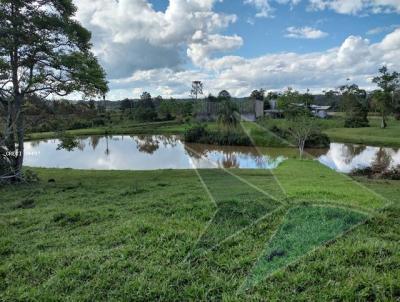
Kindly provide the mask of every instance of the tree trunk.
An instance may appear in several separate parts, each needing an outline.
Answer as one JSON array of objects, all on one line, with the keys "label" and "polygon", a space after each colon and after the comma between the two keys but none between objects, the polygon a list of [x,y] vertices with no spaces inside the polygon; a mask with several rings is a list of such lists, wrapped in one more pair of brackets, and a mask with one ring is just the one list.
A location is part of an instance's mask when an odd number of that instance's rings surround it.
[{"label": "tree trunk", "polygon": [[21,175],[23,163],[24,155],[24,133],[25,135],[24,126],[24,119],[22,106],[23,104],[23,95],[19,94],[15,97],[15,113],[16,111],[15,120],[14,126],[15,124],[15,129],[17,142],[17,146],[15,154],[14,171],[17,181],[21,180]]},{"label": "tree trunk", "polygon": [[5,129],[4,135],[5,143],[6,148],[7,146],[8,151],[13,152],[15,151],[15,142],[13,130],[14,118],[15,114],[14,113],[14,109],[13,105],[11,101],[8,101],[7,115]]},{"label": "tree trunk", "polygon": [[387,127],[386,118],[384,114],[382,114],[381,127],[383,129],[385,129]]},{"label": "tree trunk", "polygon": [[15,116],[15,110],[13,103],[9,100],[7,100],[7,114],[5,123],[4,136],[3,146],[5,147],[5,152],[6,159],[4,162],[4,170],[2,171],[0,176],[6,178],[4,179],[13,180],[15,174],[14,171],[16,164],[16,159],[15,138],[14,134]]},{"label": "tree trunk", "polygon": [[303,158],[304,150],[305,143],[305,140],[301,140],[299,143],[299,150],[300,160],[304,159]]}]

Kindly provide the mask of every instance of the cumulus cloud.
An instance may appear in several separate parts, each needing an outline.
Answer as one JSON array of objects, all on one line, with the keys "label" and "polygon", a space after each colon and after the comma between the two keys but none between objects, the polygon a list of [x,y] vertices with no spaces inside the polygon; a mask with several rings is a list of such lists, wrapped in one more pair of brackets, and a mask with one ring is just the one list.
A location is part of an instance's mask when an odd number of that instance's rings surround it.
[{"label": "cumulus cloud", "polygon": [[256,17],[271,17],[273,12],[273,9],[270,4],[268,0],[245,0],[244,3],[244,4],[248,4],[254,6],[258,11],[256,15]]},{"label": "cumulus cloud", "polygon": [[156,94],[161,93],[162,89],[168,92],[168,96],[185,97],[189,95],[191,81],[197,78],[205,83],[205,93],[216,93],[220,90],[227,89],[235,96],[247,96],[253,88],[262,87],[268,90],[282,90],[289,86],[303,91],[308,88],[315,92],[320,92],[325,89],[331,89],[346,83],[347,78],[365,88],[374,89],[371,79],[376,73],[379,67],[385,64],[391,69],[400,70],[400,28],[388,34],[380,43],[372,43],[368,40],[358,36],[350,36],[339,46],[325,51],[302,54],[294,53],[286,53],[270,54],[251,59],[247,59],[239,56],[228,56],[206,60],[200,71],[183,71],[175,72],[170,69],[155,70],[135,73],[132,77],[120,83],[121,87],[143,87],[152,88]]},{"label": "cumulus cloud", "polygon": [[212,54],[216,52],[222,52],[236,49],[243,45],[243,39],[237,35],[231,36],[223,36],[218,34],[212,35],[204,35],[200,30],[194,34],[192,38],[193,42],[188,45],[187,55],[191,58],[193,63],[197,65],[201,65],[205,63]]},{"label": "cumulus cloud", "polygon": [[[149,91],[154,95],[160,94],[166,97],[188,97],[192,80],[202,80],[205,85],[205,93],[216,93],[220,90],[227,89],[235,96],[246,96],[252,89],[262,87],[273,90],[291,86],[297,89],[309,89],[319,91],[341,85],[348,78],[366,88],[372,88],[371,79],[381,65],[385,64],[394,69],[400,70],[400,29],[396,29],[387,35],[378,43],[372,43],[368,40],[357,36],[349,36],[340,46],[324,51],[301,54],[295,53],[287,53],[268,54],[253,58],[247,58],[228,53],[244,45],[241,36],[224,34],[224,30],[238,18],[234,15],[227,15],[214,11],[214,5],[218,0],[170,0],[167,9],[163,12],[156,11],[147,0],[121,0],[117,1],[101,0],[73,0],[79,8],[77,18],[92,31],[95,52],[108,73],[111,90],[109,99],[119,99],[127,97],[138,97],[143,90]],[[340,0],[308,0],[321,9],[336,9],[345,13],[355,13],[365,8],[365,3],[376,3],[377,7],[395,8],[396,1],[388,0],[363,0],[361,9],[352,2],[354,6],[333,6],[341,4]],[[308,27],[298,28],[292,27],[287,29],[287,34],[294,38],[321,38],[327,34],[317,29]],[[245,0],[259,8],[260,16],[271,12],[268,1]],[[300,0],[274,0],[275,3],[296,5]]]},{"label": "cumulus cloud", "polygon": [[322,10],[329,9],[341,14],[350,14],[355,15],[361,13],[400,13],[400,1],[396,0],[309,0],[309,4],[311,9],[316,10]]},{"label": "cumulus cloud", "polygon": [[306,27],[297,28],[295,27],[289,27],[286,29],[287,33],[286,33],[285,37],[291,38],[310,39],[316,39],[323,38],[329,35],[328,34],[328,33],[322,31],[311,27],[306,26]]},{"label": "cumulus cloud", "polygon": [[[73,0],[78,8],[77,19],[92,31],[94,39],[94,49],[111,78],[126,77],[136,70],[178,67],[184,63],[185,58],[181,55],[190,44],[198,56],[203,53],[207,55],[211,52],[218,50],[225,50],[223,45],[215,46],[220,41],[235,41],[239,43],[238,36],[231,37],[219,36],[218,32],[224,29],[230,24],[236,21],[236,16],[213,12],[213,6],[218,0],[170,0],[165,12],[156,12],[147,0],[121,0],[117,1],[103,0]],[[202,41],[193,41],[196,32],[201,32],[203,36]],[[228,42],[227,49],[231,49],[232,45]]]},{"label": "cumulus cloud", "polygon": [[[310,10],[323,10],[328,9],[340,14],[348,14],[352,15],[373,13],[371,14],[386,13],[400,13],[400,0],[308,0],[304,0],[304,2],[308,2],[308,6]],[[258,10],[257,17],[272,17],[275,9],[273,3],[275,2],[282,5],[289,4],[292,8],[301,2],[303,0],[244,0],[244,3],[252,5]]]},{"label": "cumulus cloud", "polygon": [[275,9],[271,4],[271,2],[275,2],[282,5],[286,5],[289,4],[291,8],[293,8],[302,1],[300,0],[249,0],[244,0],[243,4],[246,4],[254,6],[257,10],[257,12],[255,16],[259,18],[264,18],[273,17],[273,13]]},{"label": "cumulus cloud", "polygon": [[367,35],[373,35],[380,34],[380,33],[392,31],[392,30],[400,27],[400,25],[398,24],[394,24],[389,26],[384,26],[376,27],[371,29],[366,32]]}]

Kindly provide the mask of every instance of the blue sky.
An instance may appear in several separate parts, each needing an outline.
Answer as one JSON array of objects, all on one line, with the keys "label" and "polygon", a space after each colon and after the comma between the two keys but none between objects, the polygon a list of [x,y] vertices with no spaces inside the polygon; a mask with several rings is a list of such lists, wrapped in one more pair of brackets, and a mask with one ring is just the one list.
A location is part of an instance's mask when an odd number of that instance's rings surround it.
[{"label": "blue sky", "polygon": [[[373,42],[377,42],[381,40],[389,30],[391,26],[400,25],[400,16],[397,12],[380,14],[362,14],[358,15],[338,14],[337,12],[328,10],[320,11],[313,11],[308,9],[309,5],[307,2],[301,2],[297,5],[289,8],[288,5],[277,3],[274,8],[273,16],[269,18],[256,18],[257,9],[251,5],[245,4],[239,0],[226,0],[221,2],[216,2],[215,7],[215,11],[222,13],[236,14],[239,17],[237,22],[224,31],[225,34],[237,34],[244,37],[245,45],[233,53],[239,55],[249,57],[262,55],[268,53],[287,51],[294,52],[308,52],[325,50],[336,46],[345,40],[349,35],[359,35],[369,39]],[[307,26],[320,29],[330,35],[323,39],[301,41],[294,39],[285,38],[286,28],[291,27],[302,27]],[[155,10],[163,12],[168,8],[168,1],[164,0],[151,0],[150,2],[153,6]],[[377,34],[367,34],[369,30],[378,28],[379,27],[387,27],[389,28]]]},{"label": "blue sky", "polygon": [[108,73],[111,89],[110,98],[136,97],[144,90],[165,96],[183,97],[187,95],[191,80],[204,80],[207,93],[216,93],[222,88],[230,90],[234,95],[243,96],[256,87],[269,90],[281,90],[289,86],[302,90],[309,88],[314,91],[333,88],[349,77],[363,87],[373,88],[370,79],[380,65],[385,64],[394,69],[399,69],[400,29],[400,0],[185,0],[121,0],[117,1],[95,0],[89,3],[84,0],[75,0],[78,10],[78,19],[92,31],[95,52]]}]

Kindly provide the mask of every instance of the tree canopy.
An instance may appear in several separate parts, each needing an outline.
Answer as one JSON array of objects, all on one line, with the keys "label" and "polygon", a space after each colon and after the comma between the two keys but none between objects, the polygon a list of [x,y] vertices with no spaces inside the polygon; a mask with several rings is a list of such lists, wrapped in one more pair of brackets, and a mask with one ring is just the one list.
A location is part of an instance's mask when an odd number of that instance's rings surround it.
[{"label": "tree canopy", "polygon": [[382,120],[381,124],[381,128],[386,128],[387,126],[386,117],[389,113],[398,109],[398,101],[396,91],[400,90],[400,75],[398,72],[394,72],[390,73],[387,67],[383,65],[379,70],[380,75],[373,78],[373,83],[375,83],[380,89],[374,92],[372,98],[373,105],[381,114]]},{"label": "tree canopy", "polygon": [[339,92],[341,96],[341,106],[345,114],[345,127],[351,128],[364,127],[369,127],[368,116],[369,106],[367,97],[367,93],[365,90],[361,89],[355,84],[348,85],[344,85],[339,88]]},{"label": "tree canopy", "polygon": [[22,108],[26,97],[33,94],[43,97],[50,95],[64,96],[74,92],[80,92],[87,96],[104,95],[108,91],[108,87],[104,71],[91,51],[91,34],[74,18],[76,7],[71,0],[45,0],[41,1],[23,0],[0,0],[0,98],[7,103],[7,117],[4,144],[9,152],[14,152],[16,156],[13,162],[11,174],[19,175],[22,166],[23,158],[24,121]]}]

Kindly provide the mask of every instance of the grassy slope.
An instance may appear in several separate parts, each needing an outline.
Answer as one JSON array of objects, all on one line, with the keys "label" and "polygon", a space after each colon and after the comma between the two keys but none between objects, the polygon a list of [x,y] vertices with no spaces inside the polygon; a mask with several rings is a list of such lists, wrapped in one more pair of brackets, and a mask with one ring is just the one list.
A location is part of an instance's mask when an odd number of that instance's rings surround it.
[{"label": "grassy slope", "polygon": [[392,120],[386,129],[381,129],[379,126],[379,122],[375,119],[371,119],[371,127],[365,128],[333,128],[325,130],[325,133],[330,137],[332,141],[341,142],[355,143],[362,144],[383,146],[396,147],[400,147],[400,122]]},{"label": "grassy slope", "polygon": [[[319,123],[321,130],[327,134],[333,142],[342,142],[360,144],[394,147],[400,147],[400,122],[393,119],[389,119],[388,126],[385,130],[380,128],[380,118],[375,116],[369,116],[370,127],[362,128],[343,128],[344,120],[339,116],[334,118],[326,120],[320,120]],[[273,120],[267,119],[259,122],[260,125],[267,129],[274,125],[282,128],[286,128],[286,121],[283,119],[279,119]]]},{"label": "grassy slope", "polygon": [[265,280],[268,275],[272,274],[278,270],[283,269],[289,264],[294,262],[304,255],[309,253],[316,248],[340,235],[365,220],[368,216],[361,213],[335,207],[311,206],[298,206],[300,207],[291,208],[286,215],[282,224],[269,242],[266,249],[255,266],[250,275],[246,281],[247,288]]},{"label": "grassy slope", "polygon": [[[400,147],[400,122],[392,119],[389,121],[389,125],[387,129],[380,129],[380,119],[376,117],[369,117],[371,127],[365,128],[357,128],[351,129],[347,128],[343,128],[343,120],[340,116],[332,119],[320,121],[320,128],[335,142],[344,142],[383,146]],[[116,120],[112,126],[108,127],[103,127],[72,130],[67,131],[68,134],[77,136],[84,135],[126,134],[163,134],[167,135],[178,134],[183,134],[186,129],[192,125],[185,123],[179,123],[174,121],[147,123],[137,123],[130,121],[126,121],[120,122]],[[252,138],[254,144],[258,146],[281,147],[285,147],[289,145],[275,136],[268,130],[273,124],[282,127],[286,126],[285,120],[278,119],[274,120],[265,119],[258,124],[247,122],[242,123],[244,129]],[[41,133],[31,133],[26,135],[27,140],[47,139],[57,137],[57,132],[43,132]],[[208,128],[213,129],[217,128],[216,123],[208,123]]]},{"label": "grassy slope", "polygon": [[[130,123],[116,124],[109,127],[102,127],[82,129],[72,130],[67,130],[66,133],[70,135],[78,136],[89,135],[122,134],[182,134],[189,125],[172,121],[168,122],[140,123]],[[53,138],[58,136],[57,132],[41,132],[39,133],[30,133],[26,134],[26,140],[31,140],[46,139]]]},{"label": "grassy slope", "polygon": [[[236,299],[319,300],[394,300],[400,297],[400,256],[398,243],[400,239],[400,183],[395,181],[360,180],[381,194],[394,203],[366,223],[336,241],[322,248],[237,296],[237,290],[248,276],[270,237],[284,219],[286,211],[284,207],[235,236],[208,253],[198,257],[190,264],[184,261],[215,212],[215,206],[205,192],[194,171],[107,172],[37,169],[43,181],[38,185],[0,188],[0,300],[32,299],[109,300],[151,300]],[[352,204],[356,206],[378,207],[380,203],[371,197],[367,204],[360,201],[371,194],[353,188],[351,183],[340,175],[330,174],[320,165],[311,161],[298,162],[290,160],[277,169],[275,174],[289,195],[288,202],[306,202],[328,196],[325,201]],[[277,184],[270,174],[265,175],[265,171],[232,171],[266,191],[276,188]],[[299,187],[294,178],[299,168],[308,188]],[[30,209],[29,198],[34,201],[35,207]],[[47,183],[49,178],[54,178],[56,183]]]}]

